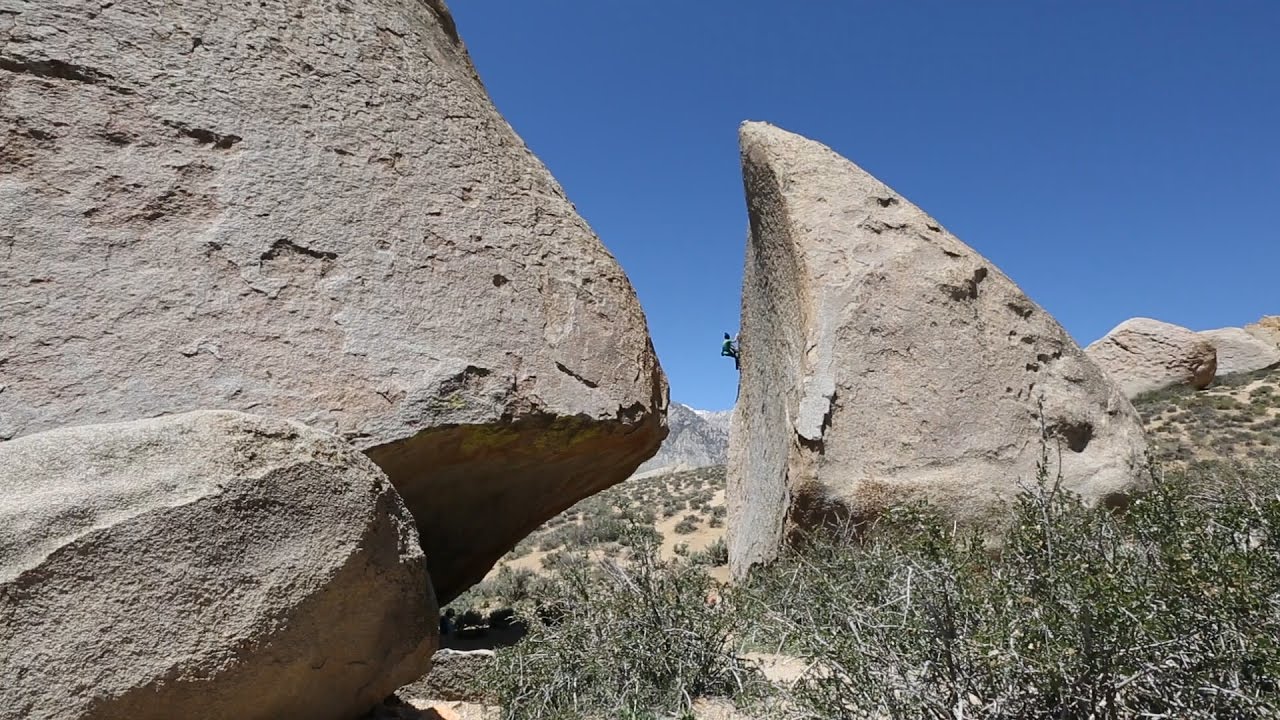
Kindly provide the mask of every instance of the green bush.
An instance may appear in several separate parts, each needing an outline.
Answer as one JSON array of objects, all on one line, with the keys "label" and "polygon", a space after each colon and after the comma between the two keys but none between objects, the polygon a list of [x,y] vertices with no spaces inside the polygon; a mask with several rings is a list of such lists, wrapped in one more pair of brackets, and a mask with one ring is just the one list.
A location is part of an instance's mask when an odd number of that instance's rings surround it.
[{"label": "green bush", "polygon": [[726,542],[723,537],[717,539],[704,550],[711,566],[724,566],[728,564],[728,550]]},{"label": "green bush", "polygon": [[539,583],[501,575],[492,582],[526,598],[517,606],[531,628],[525,642],[500,651],[486,684],[502,696],[505,718],[651,718],[683,713],[698,696],[723,696],[751,702],[769,688],[741,657],[745,647],[796,656],[808,670],[794,686],[772,688],[785,713],[761,717],[936,719],[1280,718],[1280,466],[1273,462],[1249,466],[1194,463],[1182,472],[1153,476],[1151,491],[1133,500],[1123,515],[1086,507],[1043,472],[1036,486],[1011,501],[1008,528],[993,540],[958,531],[919,506],[890,512],[868,529],[817,536],[732,590],[718,589],[701,568],[729,560],[723,540],[674,563],[658,562],[652,526],[640,531],[627,520],[615,547],[630,545],[617,561],[588,562],[584,553],[557,553],[548,559],[551,577]]},{"label": "green bush", "polygon": [[699,516],[691,514],[682,518],[674,527],[674,532],[678,534],[689,534],[695,532],[698,528],[700,520]]},{"label": "green bush", "polygon": [[819,718],[1248,718],[1273,716],[1280,708],[1280,511],[1280,472],[1274,466],[1253,472],[1201,466],[1188,476],[1157,479],[1150,493],[1136,500],[1124,518],[1086,507],[1068,493],[1048,483],[1017,498],[1001,552],[994,553],[976,537],[955,532],[917,508],[892,513],[875,527],[870,540],[853,549],[820,541],[753,578],[753,609],[763,633],[813,661],[814,668],[797,687],[794,700]]},{"label": "green bush", "polygon": [[733,633],[737,616],[722,604],[714,607],[705,601],[714,584],[701,570],[688,563],[661,563],[657,558],[657,545],[645,535],[636,538],[625,562],[607,562],[593,566],[582,563],[565,564],[552,589],[541,600],[541,612],[531,612],[529,633],[519,644],[500,650],[483,680],[500,697],[505,719],[542,718],[652,718],[654,713],[688,713],[693,699],[706,696],[749,697],[763,684],[759,675],[734,652]]}]

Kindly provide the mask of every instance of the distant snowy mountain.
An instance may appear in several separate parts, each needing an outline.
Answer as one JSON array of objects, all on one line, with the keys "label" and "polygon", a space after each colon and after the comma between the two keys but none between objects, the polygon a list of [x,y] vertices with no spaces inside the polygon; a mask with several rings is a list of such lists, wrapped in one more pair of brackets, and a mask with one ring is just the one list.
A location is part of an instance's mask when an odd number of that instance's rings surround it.
[{"label": "distant snowy mountain", "polygon": [[731,411],[710,411],[698,410],[679,403],[672,403],[668,412],[669,434],[656,455],[637,468],[637,474],[662,469],[687,469],[724,464],[726,459]]},{"label": "distant snowy mountain", "polygon": [[682,408],[686,408],[691,410],[700,417],[715,426],[723,429],[727,436],[731,422],[732,410],[714,411],[710,411],[694,409],[687,406],[681,405]]}]

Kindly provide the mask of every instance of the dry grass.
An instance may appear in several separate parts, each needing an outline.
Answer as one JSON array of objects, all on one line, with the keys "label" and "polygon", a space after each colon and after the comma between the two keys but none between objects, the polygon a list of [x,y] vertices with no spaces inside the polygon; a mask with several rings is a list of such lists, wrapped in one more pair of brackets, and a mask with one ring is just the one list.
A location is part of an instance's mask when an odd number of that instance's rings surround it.
[{"label": "dry grass", "polygon": [[1209,388],[1198,392],[1185,388],[1174,388],[1138,398],[1134,403],[1146,426],[1155,458],[1165,464],[1183,465],[1196,461],[1229,459],[1254,460],[1275,457],[1280,448],[1280,368],[1218,378]]}]

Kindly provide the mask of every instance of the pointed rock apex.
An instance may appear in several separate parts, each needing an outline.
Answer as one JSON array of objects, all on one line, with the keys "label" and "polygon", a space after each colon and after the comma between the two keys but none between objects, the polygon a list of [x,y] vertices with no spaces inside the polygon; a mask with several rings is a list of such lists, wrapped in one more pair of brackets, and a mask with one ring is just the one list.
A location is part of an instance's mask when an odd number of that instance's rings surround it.
[{"label": "pointed rock apex", "polygon": [[999,521],[1002,504],[1026,482],[1034,482],[1045,433],[1056,473],[1060,468],[1065,486],[1091,502],[1120,502],[1140,481],[1146,439],[1134,408],[1053,319],[992,264],[884,183],[819,143],[763,123],[750,122],[739,129],[750,228],[745,261],[741,336],[742,374],[731,432],[728,469],[729,545],[732,573],[741,578],[753,564],[770,561],[793,533],[829,523],[866,520],[891,507],[919,500],[932,502],[959,522],[980,525]]},{"label": "pointed rock apex", "polygon": [[739,135],[741,152],[745,163],[748,156],[756,163],[766,162],[808,173],[816,172],[823,168],[838,168],[847,180],[857,176],[870,187],[888,189],[886,185],[868,172],[823,144],[766,122],[756,121],[747,121],[740,124]]},{"label": "pointed rock apex", "polygon": [[766,122],[756,121],[744,121],[739,127],[739,140],[741,149],[744,153],[757,148],[765,148],[774,143],[790,138],[795,138],[805,142],[811,142],[806,139],[784,130]]}]

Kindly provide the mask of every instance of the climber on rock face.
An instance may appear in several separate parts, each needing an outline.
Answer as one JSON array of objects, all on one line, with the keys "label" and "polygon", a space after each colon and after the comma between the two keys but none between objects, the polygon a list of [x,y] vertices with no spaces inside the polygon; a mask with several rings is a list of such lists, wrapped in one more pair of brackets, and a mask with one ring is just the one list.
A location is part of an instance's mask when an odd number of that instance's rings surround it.
[{"label": "climber on rock face", "polygon": [[721,356],[725,356],[732,357],[735,362],[735,369],[740,369],[740,364],[739,349],[735,340],[726,332],[722,343]]}]

